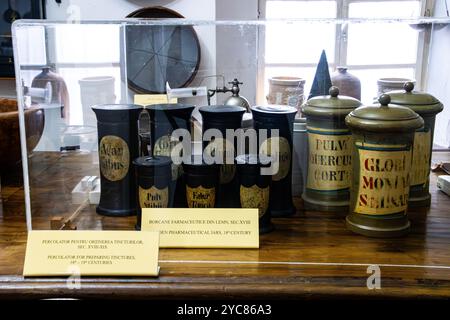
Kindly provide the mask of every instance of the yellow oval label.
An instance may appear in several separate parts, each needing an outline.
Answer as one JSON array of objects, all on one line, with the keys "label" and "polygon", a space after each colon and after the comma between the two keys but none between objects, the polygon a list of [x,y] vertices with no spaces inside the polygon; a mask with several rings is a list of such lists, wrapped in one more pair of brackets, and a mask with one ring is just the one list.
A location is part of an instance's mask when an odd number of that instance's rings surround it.
[{"label": "yellow oval label", "polygon": [[411,176],[411,186],[424,185],[428,182],[430,171],[431,149],[431,132],[429,129],[428,131],[415,132],[413,151],[412,169]]},{"label": "yellow oval label", "polygon": [[130,156],[128,146],[126,142],[122,138],[115,136],[111,135],[107,135],[102,138],[100,142],[99,149],[99,155],[100,169],[103,176],[107,179],[111,181],[118,181],[123,179],[127,175],[129,168],[130,160]]},{"label": "yellow oval label", "polygon": [[[167,134],[160,137],[155,143],[153,150],[153,156],[164,156],[171,157],[172,151],[176,145],[182,142],[178,141],[171,141],[171,135]],[[172,171],[172,181],[176,180],[183,174],[182,167],[183,166],[172,163],[171,167]],[[180,149],[180,159],[182,156],[182,149]]]},{"label": "yellow oval label", "polygon": [[287,176],[289,172],[291,165],[291,149],[289,143],[287,139],[283,137],[271,137],[266,140],[261,144],[259,152],[270,157],[276,162],[278,158],[278,169],[277,173],[272,176],[272,181],[277,181],[281,180]]},{"label": "yellow oval label", "polygon": [[196,187],[192,188],[186,185],[186,191],[187,203],[189,208],[214,208],[216,192],[215,188],[205,188],[201,186]]},{"label": "yellow oval label", "polygon": [[398,213],[407,210],[410,182],[411,158],[411,151],[402,151],[372,150],[358,149],[360,170],[359,175],[359,184],[354,202],[356,200],[354,211],[357,213],[369,215],[382,215]]},{"label": "yellow oval label", "polygon": [[234,161],[234,147],[232,143],[226,139],[220,138],[216,138],[205,147],[204,153],[213,158],[218,160],[220,159],[224,164],[220,165],[220,184],[226,184],[231,182],[235,176],[236,172],[236,166],[233,164],[226,164],[227,156],[230,161]]},{"label": "yellow oval label", "polygon": [[258,208],[259,212],[260,219],[266,212],[268,208],[269,202],[269,186],[265,188],[261,188],[256,185],[250,187],[246,187],[241,185],[240,188],[240,200],[242,208]]},{"label": "yellow oval label", "polygon": [[154,186],[148,189],[143,188],[139,186],[139,202],[141,208],[167,208],[168,206],[169,196],[168,187],[163,189],[159,189]]},{"label": "yellow oval label", "polygon": [[330,129],[330,134],[321,134],[308,132],[309,150],[308,172],[307,179],[307,188],[322,191],[331,191],[335,190],[346,189],[351,186],[352,172],[352,152],[353,148],[350,134],[345,134],[333,135]]}]

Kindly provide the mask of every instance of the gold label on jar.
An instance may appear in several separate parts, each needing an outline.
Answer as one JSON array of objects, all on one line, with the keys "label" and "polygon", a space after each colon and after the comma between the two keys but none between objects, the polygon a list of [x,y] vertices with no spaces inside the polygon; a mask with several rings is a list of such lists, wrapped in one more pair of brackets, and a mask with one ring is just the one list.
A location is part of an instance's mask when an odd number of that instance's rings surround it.
[{"label": "gold label on jar", "polygon": [[242,185],[240,187],[240,200],[242,208],[258,208],[259,212],[260,219],[266,212],[268,208],[269,202],[269,187],[261,188],[256,185],[250,187],[246,187]]},{"label": "gold label on jar", "polygon": [[215,188],[204,188],[200,186],[192,188],[186,185],[186,192],[188,207],[191,208],[214,208],[216,192]]},{"label": "gold label on jar", "polygon": [[[171,136],[172,135],[168,134],[160,137],[155,143],[153,151],[153,155],[156,156],[164,156],[171,157],[171,154],[174,147],[181,142],[177,141],[171,141]],[[183,166],[172,163],[171,167],[172,171],[172,179],[173,181],[178,179],[182,174],[182,167]],[[180,151],[180,157],[182,157],[182,151]]]},{"label": "gold label on jar", "polygon": [[168,202],[169,196],[168,187],[163,189],[159,189],[154,186],[148,189],[143,188],[139,185],[139,202],[141,208],[168,208]]},{"label": "gold label on jar", "polygon": [[100,142],[99,149],[100,169],[103,176],[107,179],[111,181],[118,181],[123,179],[127,175],[129,168],[130,157],[127,143],[121,138],[116,136],[111,135],[107,135],[102,138]]},{"label": "gold label on jar", "polygon": [[405,146],[398,146],[398,149],[391,146],[378,146],[374,147],[362,146],[357,145],[359,157],[359,186],[356,196],[356,202],[354,211],[361,214],[374,215],[382,215],[404,212],[407,208],[410,181],[411,159],[411,150],[405,150]]},{"label": "gold label on jar", "polygon": [[[287,176],[289,172],[291,165],[291,149],[289,143],[287,139],[283,137],[271,137],[266,140],[261,144],[260,149],[260,153],[268,156],[274,159],[278,159],[278,164],[279,164],[277,173],[272,176],[272,180],[277,181],[281,180]],[[278,148],[276,147],[272,148],[273,145],[278,146]]]},{"label": "gold label on jar", "polygon": [[[228,159],[234,159],[234,148],[233,144],[229,141],[225,139],[221,138],[216,138],[209,143],[206,147],[204,151],[205,153],[213,158],[221,159],[225,163],[228,155]],[[236,167],[234,164],[221,164],[220,167],[220,184],[225,184],[230,183],[233,179],[235,175],[236,171]]]},{"label": "gold label on jar", "polygon": [[309,153],[309,160],[307,180],[307,188],[322,191],[335,191],[344,189],[348,189],[351,185],[352,163],[352,144],[351,135],[348,130],[329,130],[319,131],[308,127]]},{"label": "gold label on jar", "polygon": [[412,166],[411,179],[411,186],[424,185],[427,183],[429,176],[430,168],[431,146],[431,131],[430,130],[426,131],[420,131],[415,133],[414,141],[413,154]]}]

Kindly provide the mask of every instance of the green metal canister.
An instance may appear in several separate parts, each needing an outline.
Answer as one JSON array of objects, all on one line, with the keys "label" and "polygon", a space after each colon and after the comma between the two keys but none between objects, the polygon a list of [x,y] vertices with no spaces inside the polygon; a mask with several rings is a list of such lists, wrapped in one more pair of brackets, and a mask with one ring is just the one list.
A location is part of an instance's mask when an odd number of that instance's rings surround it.
[{"label": "green metal canister", "polygon": [[389,104],[391,100],[390,95],[382,94],[379,99],[380,106],[365,106],[357,108],[346,117],[346,124],[351,129],[354,144],[353,163],[353,180],[350,198],[350,212],[346,219],[347,227],[357,233],[373,237],[394,237],[404,235],[409,231],[410,223],[406,214],[408,203],[413,142],[415,131],[423,126],[424,121],[421,117],[409,108]]},{"label": "green metal canister", "polygon": [[361,106],[361,102],[354,98],[346,96],[339,96],[339,89],[331,86],[328,96],[319,96],[312,98],[305,103],[302,110],[306,118],[309,149],[308,160],[308,170],[306,188],[302,196],[306,210],[331,211],[348,211],[349,205],[352,176],[352,160],[353,146],[351,138],[351,133],[345,123],[345,117],[356,108]]},{"label": "green metal canister", "polygon": [[422,92],[414,91],[414,82],[406,82],[404,85],[404,90],[398,91],[393,91],[388,93],[391,97],[391,103],[408,107],[414,111],[422,117],[424,121],[424,126],[416,131],[414,140],[411,177],[411,182],[409,198],[409,207],[429,207],[431,202],[431,196],[429,192],[429,179],[431,160],[433,141],[434,130],[436,114],[443,110],[443,104],[432,95]]}]

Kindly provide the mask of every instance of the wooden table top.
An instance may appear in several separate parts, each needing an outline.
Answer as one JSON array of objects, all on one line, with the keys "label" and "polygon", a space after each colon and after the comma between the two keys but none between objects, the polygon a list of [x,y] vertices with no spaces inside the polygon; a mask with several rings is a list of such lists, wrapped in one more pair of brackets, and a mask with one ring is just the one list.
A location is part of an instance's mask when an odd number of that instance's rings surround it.
[{"label": "wooden table top", "polygon": [[[346,229],[343,214],[304,211],[300,210],[292,218],[274,219],[275,231],[260,237],[260,249],[160,249],[160,276],[156,278],[82,278],[80,289],[68,289],[65,278],[22,278],[22,272],[27,234],[25,222],[23,189],[19,186],[3,186],[0,213],[0,298],[161,298],[306,298],[450,298],[450,198],[436,189],[436,173],[431,173],[431,186],[432,200],[431,208],[412,211],[409,215],[412,223],[411,233],[407,237],[396,239],[373,239],[354,234]],[[49,216],[57,215],[69,216],[77,207],[70,205],[70,192],[82,176],[96,174],[97,166],[92,164],[92,156],[83,154],[64,154],[36,154],[30,159],[33,218],[33,229],[49,229]],[[83,211],[75,222],[79,229],[133,230],[135,221],[134,217],[120,218],[103,217],[95,214],[95,206],[90,206]],[[368,267],[372,265],[379,266],[381,273],[381,289],[367,289],[367,281],[369,276]],[[450,161],[450,152],[436,152],[433,156],[434,161]],[[301,209],[301,201],[296,199],[296,206]]]}]

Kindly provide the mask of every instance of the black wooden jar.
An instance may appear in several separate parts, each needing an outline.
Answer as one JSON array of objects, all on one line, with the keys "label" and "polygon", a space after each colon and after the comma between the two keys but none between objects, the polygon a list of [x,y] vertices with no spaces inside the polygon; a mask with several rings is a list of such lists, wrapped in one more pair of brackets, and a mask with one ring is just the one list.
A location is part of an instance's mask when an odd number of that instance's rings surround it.
[{"label": "black wooden jar", "polygon": [[220,165],[220,182],[217,203],[217,207],[229,207],[234,208],[239,207],[239,199],[235,196],[238,189],[238,182],[236,174],[236,167],[234,163],[234,159],[236,155],[237,146],[236,141],[230,141],[226,139],[226,129],[236,130],[242,127],[242,119],[245,109],[237,106],[230,106],[221,105],[217,106],[211,106],[201,107],[199,110],[202,116],[202,125],[203,137],[208,129],[216,129],[221,132],[222,137],[216,137],[210,141],[203,141],[203,152],[208,155],[214,154],[218,150],[218,146],[223,147],[223,158],[227,157],[233,163],[225,163]]},{"label": "black wooden jar", "polygon": [[[149,105],[144,108],[149,112],[150,122],[150,140],[151,152],[153,156],[165,156],[170,157],[173,149],[180,141],[171,141],[171,137],[174,130],[179,129],[183,129],[189,132],[191,127],[190,120],[192,112],[195,107],[192,105],[176,103],[178,104],[161,104]],[[174,207],[186,207],[186,199],[184,196],[185,185],[183,181],[182,172],[182,167],[176,164],[172,164],[172,182],[173,186],[172,190],[174,202]]]},{"label": "black wooden jar", "polygon": [[218,195],[219,173],[219,165],[213,164],[208,164],[204,163],[201,156],[196,157],[192,157],[189,163],[183,163],[183,172],[186,185],[186,191],[185,191],[187,202],[187,207],[192,208],[212,208],[216,207],[217,195]]},{"label": "black wooden jar", "polygon": [[92,108],[96,115],[97,119],[99,163],[100,165],[101,189],[100,201],[96,210],[100,215],[117,216],[125,216],[137,214],[136,188],[135,187],[136,183],[132,160],[139,156],[138,122],[138,118],[143,108],[137,105],[106,104],[93,106]]},{"label": "black wooden jar", "polygon": [[133,162],[135,166],[137,184],[136,187],[137,198],[139,206],[136,229],[140,230],[141,226],[142,208],[163,208],[172,207],[171,185],[172,177],[172,170],[171,168],[172,162],[169,157],[161,156],[156,156],[152,157],[149,156],[145,157],[140,157],[134,160]]},{"label": "black wooden jar", "polygon": [[[297,112],[297,108],[281,105],[268,105],[266,106],[258,106],[252,107],[254,126],[258,136],[258,153],[272,157],[272,167],[274,159],[279,159],[279,165],[278,170],[272,177],[272,182],[270,196],[270,212],[273,217],[286,217],[294,214],[296,210],[292,200],[292,163],[293,147],[292,149],[293,125],[294,119]],[[279,147],[279,154],[272,154],[271,145],[276,142]],[[267,139],[261,142],[259,130],[267,130]],[[279,129],[279,137],[271,137],[271,130]]]},{"label": "black wooden jar", "polygon": [[270,232],[274,229],[269,211],[269,201],[270,193],[271,175],[262,171],[262,168],[268,168],[270,165],[270,158],[264,155],[248,154],[236,156],[236,162],[239,180],[239,193],[240,203],[242,208],[257,208],[259,211],[259,233],[262,234]]}]

